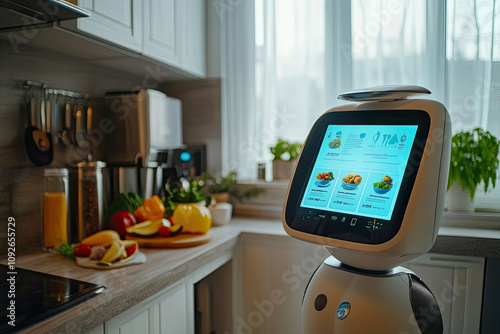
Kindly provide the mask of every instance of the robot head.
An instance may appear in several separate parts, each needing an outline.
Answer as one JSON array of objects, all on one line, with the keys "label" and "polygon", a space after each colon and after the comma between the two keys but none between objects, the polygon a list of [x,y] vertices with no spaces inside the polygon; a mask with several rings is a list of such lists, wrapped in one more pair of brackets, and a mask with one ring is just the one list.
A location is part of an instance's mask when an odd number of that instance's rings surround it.
[{"label": "robot head", "polygon": [[378,86],[376,91],[354,92],[341,96],[365,102],[337,107],[326,112],[314,124],[305,142],[291,179],[283,212],[283,226],[289,235],[302,240],[326,246],[335,257],[347,265],[368,270],[384,270],[392,268],[428,251],[432,246],[436,238],[444,205],[450,155],[450,128],[449,115],[442,104],[430,100],[401,98],[412,94],[406,90]]}]

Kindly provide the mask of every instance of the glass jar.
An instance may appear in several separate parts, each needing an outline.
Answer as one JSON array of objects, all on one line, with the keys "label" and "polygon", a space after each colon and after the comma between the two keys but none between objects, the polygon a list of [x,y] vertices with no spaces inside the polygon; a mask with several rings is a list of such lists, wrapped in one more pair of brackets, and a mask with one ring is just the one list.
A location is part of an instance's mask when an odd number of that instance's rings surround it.
[{"label": "glass jar", "polygon": [[44,186],[43,201],[42,238],[42,249],[47,250],[55,250],[59,248],[62,243],[68,243],[68,170],[64,168],[53,168],[44,170],[44,177],[43,188]]},{"label": "glass jar", "polygon": [[105,214],[105,205],[103,184],[103,173],[102,169],[107,165],[103,162],[99,161],[93,162],[87,162],[85,161],[78,164],[78,209],[76,233],[75,237],[73,241],[80,241],[84,238],[101,230],[103,226],[103,222]]}]

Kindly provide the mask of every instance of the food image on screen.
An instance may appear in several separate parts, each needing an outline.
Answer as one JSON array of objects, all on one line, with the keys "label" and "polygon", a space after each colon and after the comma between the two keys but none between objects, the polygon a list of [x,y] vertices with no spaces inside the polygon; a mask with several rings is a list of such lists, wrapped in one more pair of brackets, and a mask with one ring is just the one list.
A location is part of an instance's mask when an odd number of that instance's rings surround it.
[{"label": "food image on screen", "polygon": [[332,141],[327,145],[331,148],[338,148],[340,146],[341,142],[339,139],[336,139]]},{"label": "food image on screen", "polygon": [[316,180],[317,178],[316,185],[321,186],[328,186],[330,183],[334,178],[334,176],[332,172],[327,172],[323,173],[320,173],[316,175]]},{"label": "food image on screen", "polygon": [[[380,219],[390,219],[397,199],[414,140],[417,133],[418,125],[394,125],[372,124],[366,125],[332,124],[327,126],[317,153],[316,159],[309,175],[309,180],[304,188],[300,206],[304,208],[316,209],[336,213],[354,215]],[[332,150],[341,146],[341,150]]]},{"label": "food image on screen", "polygon": [[342,179],[342,186],[343,188],[348,190],[352,190],[356,189],[361,182],[362,181],[362,177],[358,174],[354,173],[349,173],[351,174],[345,175]]},{"label": "food image on screen", "polygon": [[389,176],[387,175],[382,178],[382,181],[374,183],[373,184],[374,190],[375,192],[380,194],[384,194],[391,190],[393,186],[393,179]]}]

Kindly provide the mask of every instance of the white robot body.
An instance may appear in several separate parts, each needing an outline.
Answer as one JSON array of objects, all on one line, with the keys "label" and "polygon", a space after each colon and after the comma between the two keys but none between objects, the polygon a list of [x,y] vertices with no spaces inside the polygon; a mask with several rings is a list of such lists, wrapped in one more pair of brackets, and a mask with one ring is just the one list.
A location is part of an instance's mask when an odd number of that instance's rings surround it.
[{"label": "white robot body", "polygon": [[439,307],[430,293],[420,293],[425,290],[420,280],[410,271],[401,267],[386,272],[370,273],[342,268],[341,264],[330,256],[319,268],[312,278],[304,295],[303,304],[303,333],[313,333],[317,334],[330,333],[355,334],[363,333],[382,334],[392,333],[397,334],[424,333],[431,328],[439,327],[439,322],[441,318]]},{"label": "white robot body", "polygon": [[423,282],[410,271],[398,266],[430,250],[437,236],[444,205],[451,149],[451,127],[448,113],[443,105],[435,101],[420,99],[405,99],[410,95],[431,93],[424,88],[411,86],[393,87],[385,86],[343,94],[339,98],[359,102],[334,108],[323,114],[312,127],[293,172],[283,210],[283,225],[286,232],[297,239],[325,246],[332,255],[316,271],[307,286],[303,301],[303,333],[442,333],[443,327],[439,307],[433,295]]}]

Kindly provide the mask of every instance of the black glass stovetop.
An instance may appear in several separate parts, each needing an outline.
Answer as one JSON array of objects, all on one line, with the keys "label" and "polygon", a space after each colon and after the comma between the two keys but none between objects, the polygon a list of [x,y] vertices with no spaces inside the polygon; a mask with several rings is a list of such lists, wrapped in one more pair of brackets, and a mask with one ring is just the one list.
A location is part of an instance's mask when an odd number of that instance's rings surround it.
[{"label": "black glass stovetop", "polygon": [[[48,318],[104,291],[105,287],[90,283],[33,271],[19,268],[15,268],[13,271],[9,270],[8,266],[0,264],[0,271],[2,272],[0,284],[0,306],[2,317],[0,321],[0,333],[14,333],[26,327]],[[15,317],[15,327],[8,323],[12,320],[12,313]],[[13,310],[12,301],[14,301],[14,312]]]}]

